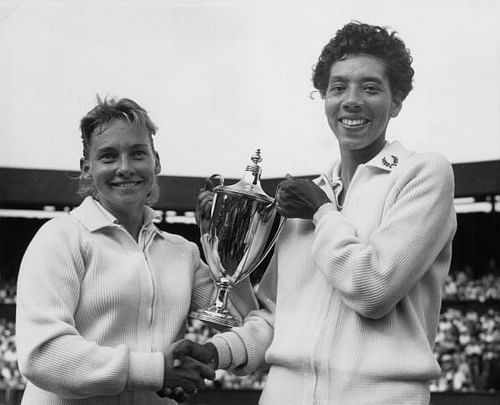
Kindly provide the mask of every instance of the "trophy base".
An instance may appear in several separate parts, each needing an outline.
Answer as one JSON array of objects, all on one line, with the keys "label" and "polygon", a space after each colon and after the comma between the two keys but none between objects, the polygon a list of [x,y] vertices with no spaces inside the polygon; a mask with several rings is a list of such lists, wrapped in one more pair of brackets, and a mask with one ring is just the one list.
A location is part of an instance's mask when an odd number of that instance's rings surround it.
[{"label": "trophy base", "polygon": [[192,319],[196,319],[201,321],[209,326],[218,330],[223,331],[229,329],[233,327],[241,326],[241,322],[237,319],[228,313],[221,313],[208,309],[203,310],[199,310],[195,312],[191,312],[189,316]]}]

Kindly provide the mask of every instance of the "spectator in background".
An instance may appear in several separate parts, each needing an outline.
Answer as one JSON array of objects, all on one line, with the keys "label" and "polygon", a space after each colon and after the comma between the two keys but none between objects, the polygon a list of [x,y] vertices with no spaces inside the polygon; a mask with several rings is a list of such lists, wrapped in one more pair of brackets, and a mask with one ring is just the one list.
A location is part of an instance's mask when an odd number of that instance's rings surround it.
[{"label": "spectator in background", "polygon": [[[188,359],[178,367],[173,367],[171,353],[174,342],[184,336],[187,315],[191,309],[206,306],[211,302],[213,284],[206,266],[201,260],[197,246],[179,236],[160,231],[153,222],[157,216],[150,206],[159,197],[156,177],[160,172],[160,160],[152,142],[156,128],[144,109],[131,99],[102,101],[81,120],[83,155],[81,161],[81,191],[86,199],[68,215],[58,217],[44,224],[32,240],[23,258],[18,279],[17,332],[20,369],[28,381],[22,400],[23,405],[87,404],[98,405],[125,403],[149,405],[175,403],[168,396],[183,400],[186,393],[192,394],[204,386],[204,378],[214,379],[214,370],[196,359]],[[247,301],[242,299],[239,308],[245,308]],[[232,294],[232,299],[238,301],[238,294]],[[251,294],[244,286],[239,290]]]},{"label": "spectator in background", "polygon": [[[450,266],[452,240],[456,229],[456,217],[453,204],[454,184],[451,165],[444,157],[433,153],[417,153],[407,150],[397,141],[386,141],[386,130],[390,120],[399,115],[404,100],[412,88],[412,59],[402,40],[394,33],[380,27],[354,22],[341,28],[324,48],[314,71],[313,82],[324,99],[326,118],[339,144],[340,158],[328,175],[314,181],[287,177],[279,186],[277,192],[278,211],[288,219],[277,242],[274,255],[260,285],[259,296],[264,308],[250,313],[242,327],[217,335],[204,346],[185,341],[176,349],[175,356],[181,358],[186,352],[204,359],[214,357],[219,367],[245,374],[267,363],[270,370],[260,401],[261,405],[280,404],[354,404],[358,405],[425,404],[429,402],[429,381],[440,376],[440,367],[432,352],[438,323],[443,285]],[[200,219],[210,207],[210,192],[199,195]]]}]

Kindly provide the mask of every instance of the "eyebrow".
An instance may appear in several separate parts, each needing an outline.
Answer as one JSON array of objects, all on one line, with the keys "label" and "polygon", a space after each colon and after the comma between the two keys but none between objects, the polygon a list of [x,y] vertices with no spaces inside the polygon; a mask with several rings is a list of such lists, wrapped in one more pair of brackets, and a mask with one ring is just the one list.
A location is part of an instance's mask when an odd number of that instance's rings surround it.
[{"label": "eyebrow", "polygon": [[[147,143],[138,143],[130,145],[130,148],[137,148],[146,147],[146,149],[149,145],[149,143],[145,142]],[[104,145],[96,149],[99,150],[113,150],[118,149],[114,146],[106,145]]]},{"label": "eyebrow", "polygon": [[[362,77],[360,81],[362,82],[366,82],[369,81],[374,82],[378,84],[383,84],[383,82],[379,77],[365,76],[367,77]],[[347,77],[345,76],[332,76],[329,81],[329,83],[331,83],[335,81],[348,81]]]}]

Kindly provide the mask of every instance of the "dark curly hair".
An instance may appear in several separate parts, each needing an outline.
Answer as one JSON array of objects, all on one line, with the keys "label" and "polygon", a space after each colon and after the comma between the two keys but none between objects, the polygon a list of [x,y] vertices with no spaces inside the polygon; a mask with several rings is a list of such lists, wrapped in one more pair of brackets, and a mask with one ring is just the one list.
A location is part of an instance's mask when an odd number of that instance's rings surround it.
[{"label": "dark curly hair", "polygon": [[398,95],[403,101],[412,89],[414,70],[411,66],[413,60],[403,41],[397,36],[395,31],[390,32],[385,28],[353,21],[337,31],[335,35],[323,49],[317,63],[313,69],[312,81],[314,86],[324,98],[328,87],[331,66],[337,61],[350,54],[368,54],[379,58],[385,62],[392,95]]}]

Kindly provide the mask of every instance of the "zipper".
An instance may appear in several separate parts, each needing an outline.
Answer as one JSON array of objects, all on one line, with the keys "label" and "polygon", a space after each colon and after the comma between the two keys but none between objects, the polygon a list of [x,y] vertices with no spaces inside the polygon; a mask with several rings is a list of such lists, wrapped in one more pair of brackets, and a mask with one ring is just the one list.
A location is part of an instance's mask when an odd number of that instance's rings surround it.
[{"label": "zipper", "polygon": [[[151,282],[152,290],[152,294],[150,306],[150,317],[149,322],[150,338],[150,349],[153,350],[153,338],[152,340],[153,335],[152,330],[154,322],[155,316],[155,312],[157,297],[157,284],[156,279],[147,254],[147,250],[150,244],[153,239],[155,234],[154,232],[150,232],[143,244],[142,249],[143,256],[146,263],[150,278]],[[140,231],[143,232],[147,230],[145,229]]]}]

